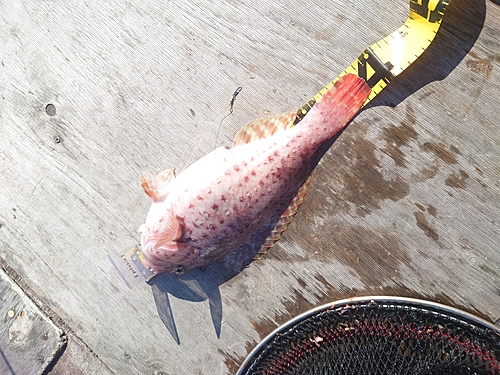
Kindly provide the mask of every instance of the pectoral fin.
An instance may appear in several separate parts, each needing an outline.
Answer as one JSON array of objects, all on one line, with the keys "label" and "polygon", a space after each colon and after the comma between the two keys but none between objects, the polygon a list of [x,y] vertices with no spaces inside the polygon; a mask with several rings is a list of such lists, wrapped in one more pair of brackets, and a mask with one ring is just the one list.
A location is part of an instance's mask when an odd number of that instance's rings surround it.
[{"label": "pectoral fin", "polygon": [[183,232],[183,228],[180,222],[177,218],[172,208],[170,208],[166,214],[163,220],[164,220],[165,226],[162,230],[160,234],[154,247],[158,248],[168,243],[181,239]]},{"label": "pectoral fin", "polygon": [[155,176],[152,172],[146,171],[141,174],[141,185],[147,195],[155,201],[162,197],[166,195],[165,189],[172,178],[174,178],[175,173],[175,167],[170,169],[166,170]]}]

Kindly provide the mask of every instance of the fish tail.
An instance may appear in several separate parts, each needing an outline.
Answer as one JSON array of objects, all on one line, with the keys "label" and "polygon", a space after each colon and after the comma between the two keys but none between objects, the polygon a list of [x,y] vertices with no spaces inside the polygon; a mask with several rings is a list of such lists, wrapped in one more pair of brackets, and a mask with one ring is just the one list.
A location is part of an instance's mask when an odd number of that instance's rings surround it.
[{"label": "fish tail", "polygon": [[359,111],[370,94],[371,90],[370,88],[363,79],[353,74],[347,74],[335,83],[333,87],[328,90],[318,101],[315,105],[330,107],[330,108],[341,107],[345,108],[344,115],[345,126]]}]

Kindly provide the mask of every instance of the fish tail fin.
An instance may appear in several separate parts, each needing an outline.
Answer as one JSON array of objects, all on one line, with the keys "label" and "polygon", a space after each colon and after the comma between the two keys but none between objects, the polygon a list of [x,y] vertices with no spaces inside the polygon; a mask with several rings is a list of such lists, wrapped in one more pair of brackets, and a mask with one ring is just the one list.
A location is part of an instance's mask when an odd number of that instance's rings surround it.
[{"label": "fish tail fin", "polygon": [[353,74],[347,74],[337,81],[318,101],[315,106],[334,108],[343,107],[345,125],[352,119],[361,108],[370,94],[371,90],[370,88],[363,79]]}]

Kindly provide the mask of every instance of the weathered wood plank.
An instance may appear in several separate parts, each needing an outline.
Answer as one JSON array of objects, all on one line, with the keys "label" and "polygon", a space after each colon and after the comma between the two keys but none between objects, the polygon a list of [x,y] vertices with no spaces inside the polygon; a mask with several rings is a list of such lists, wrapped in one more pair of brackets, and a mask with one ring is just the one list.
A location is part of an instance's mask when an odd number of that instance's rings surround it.
[{"label": "weathered wood plank", "polygon": [[[0,294],[4,301],[16,289],[21,295],[20,299],[29,302],[28,309],[12,309],[12,303],[5,304],[0,307],[9,309],[5,315],[9,318],[14,318],[17,313],[19,322],[25,322],[24,318],[36,316],[33,326],[37,327],[31,331],[39,331],[48,328],[55,329],[59,340],[55,344],[55,349],[48,357],[44,356],[51,346],[43,341],[41,345],[37,345],[36,339],[40,339],[34,332],[25,332],[25,337],[29,338],[20,351],[19,344],[14,341],[15,353],[14,357],[24,361],[22,370],[15,373],[32,374],[36,373],[55,375],[59,374],[72,375],[113,375],[111,371],[81,339],[75,335],[71,328],[48,306],[20,276],[16,271],[6,264],[5,260],[0,258],[0,265],[3,278],[8,279],[8,286],[15,285],[6,292]],[[38,352],[36,358],[41,371],[31,371],[27,368],[33,361],[35,357],[29,350]],[[43,332],[41,340],[45,341],[49,340],[54,341],[54,336]],[[27,323],[21,325],[26,328],[32,328]],[[20,327],[20,323],[10,325]],[[13,327],[6,327],[10,332]],[[44,357],[46,361],[38,361]],[[12,373],[12,372],[4,371],[0,373]],[[18,331],[17,338],[21,336]]]},{"label": "weathered wood plank", "polygon": [[115,375],[82,341],[71,332],[68,332],[68,342],[67,347],[64,352],[54,365],[48,369],[48,374],[53,375]]},{"label": "weathered wood plank", "polygon": [[[500,230],[500,138],[498,129],[500,45],[496,34],[500,24],[500,7],[487,0],[453,0],[433,50],[392,85],[348,127],[317,167],[306,202],[284,237],[268,255],[237,275],[216,264],[181,276],[166,275],[131,291],[127,290],[107,259],[107,253],[124,251],[138,241],[137,229],[146,216],[150,203],[139,187],[138,176],[145,169],[157,171],[174,166],[180,169],[212,149],[220,120],[228,112],[231,96],[237,86],[244,87],[235,103],[234,112],[221,125],[218,144],[229,144],[237,129],[253,118],[297,108],[353,61],[365,47],[386,35],[405,22],[408,6],[406,2],[361,1],[354,4],[336,1],[319,4],[298,1],[267,4],[252,2],[118,2],[69,4],[27,1],[0,3],[1,80],[0,123],[0,254],[112,371],[118,374],[232,374],[254,344],[283,321],[318,304],[354,295],[387,294],[422,297],[464,308],[493,321],[500,319]],[[45,107],[53,103],[56,113]]]},{"label": "weathered wood plank", "polygon": [[31,300],[25,295],[20,287],[0,268],[0,374],[42,374],[63,349],[66,343],[66,338],[62,330],[55,326]]}]

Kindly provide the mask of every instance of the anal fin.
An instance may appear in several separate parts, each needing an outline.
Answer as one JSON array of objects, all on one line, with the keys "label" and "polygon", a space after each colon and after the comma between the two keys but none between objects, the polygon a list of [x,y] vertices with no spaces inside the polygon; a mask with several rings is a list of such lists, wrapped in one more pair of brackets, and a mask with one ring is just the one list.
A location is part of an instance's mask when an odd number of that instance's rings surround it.
[{"label": "anal fin", "polygon": [[279,240],[292,221],[303,202],[308,190],[309,185],[311,181],[311,174],[304,183],[283,213],[279,218],[272,218],[261,227],[258,232],[243,244],[224,258],[224,263],[227,267],[236,271],[240,271],[246,267],[254,260],[267,253],[270,248]]},{"label": "anal fin", "polygon": [[279,240],[290,224],[293,220],[303,202],[308,190],[312,175],[309,175],[308,179],[304,183],[299,190],[296,196],[292,200],[289,205],[281,216],[276,225],[262,245],[260,249],[254,258],[257,259],[261,256],[267,253],[269,249],[273,247],[275,243]]}]

